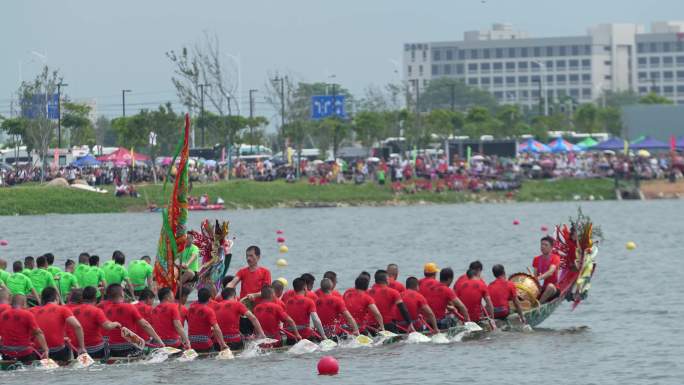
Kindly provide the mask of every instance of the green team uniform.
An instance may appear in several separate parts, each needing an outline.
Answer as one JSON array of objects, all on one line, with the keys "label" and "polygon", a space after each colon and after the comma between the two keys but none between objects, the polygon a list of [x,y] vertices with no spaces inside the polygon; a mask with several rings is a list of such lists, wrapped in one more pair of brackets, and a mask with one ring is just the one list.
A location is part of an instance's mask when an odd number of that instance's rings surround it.
[{"label": "green team uniform", "polygon": [[33,269],[28,269],[24,268],[21,272],[23,274],[28,277],[30,277],[33,271]]},{"label": "green team uniform", "polygon": [[90,268],[90,266],[86,264],[79,264],[75,269],[73,274],[77,279],[80,287],[85,287],[84,282],[84,275]]},{"label": "green team uniform", "polygon": [[197,255],[194,261],[188,267],[188,269],[194,272],[199,272],[199,258],[200,260],[199,252],[199,248],[193,244],[189,248],[185,248],[181,255],[181,263],[186,264],[191,259],[193,255]]},{"label": "green team uniform", "polygon": [[14,295],[19,294],[24,295],[28,295],[32,293],[33,285],[30,278],[22,273],[14,273],[9,276],[6,282],[6,284],[10,292]]},{"label": "green team uniform", "polygon": [[62,271],[59,267],[53,266],[48,266],[47,270],[50,272],[53,277],[54,278],[59,275]]},{"label": "green team uniform", "polygon": [[131,282],[133,286],[135,291],[141,290],[148,287],[147,279],[152,276],[153,272],[153,267],[145,261],[141,260],[135,260],[130,263],[128,270],[128,275]]},{"label": "green team uniform", "polygon": [[55,287],[57,286],[52,275],[47,269],[38,268],[32,271],[30,278],[34,288],[40,296],[44,288],[49,287]]},{"label": "green team uniform", "polygon": [[83,275],[83,283],[79,282],[80,286],[83,287],[91,286],[97,289],[97,298],[100,298],[101,294],[99,289],[99,285],[101,281],[106,281],[105,275],[102,269],[96,266],[90,266],[87,271]]},{"label": "green team uniform", "polygon": [[11,274],[4,270],[0,270],[0,282],[4,283],[6,286],[6,282],[7,280]]},{"label": "green team uniform", "polygon": [[120,284],[126,279],[128,278],[128,272],[124,266],[114,263],[110,263],[112,264],[106,263],[102,268],[103,273],[104,271],[105,279],[108,285],[113,283]]},{"label": "green team uniform", "polygon": [[65,302],[70,292],[74,288],[79,288],[77,277],[73,274],[68,272],[62,272],[58,275],[59,279],[60,294]]}]

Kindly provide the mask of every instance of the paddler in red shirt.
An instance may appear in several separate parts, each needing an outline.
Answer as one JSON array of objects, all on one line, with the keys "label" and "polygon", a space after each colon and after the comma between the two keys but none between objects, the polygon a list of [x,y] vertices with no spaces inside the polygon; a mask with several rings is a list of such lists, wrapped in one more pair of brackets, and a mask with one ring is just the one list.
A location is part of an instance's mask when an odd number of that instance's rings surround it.
[{"label": "paddler in red shirt", "polygon": [[[81,298],[81,304],[72,307],[72,312],[81,325],[83,329],[85,349],[91,357],[95,359],[108,358],[109,354],[109,348],[107,343],[103,340],[102,330],[111,330],[122,327],[119,322],[112,322],[107,319],[102,309],[95,306],[97,299],[97,290],[91,286],[82,289]],[[72,299],[78,299],[78,288],[72,292]]]},{"label": "paddler in red shirt", "polygon": [[258,246],[249,246],[246,251],[246,259],[248,266],[243,268],[238,271],[232,281],[227,284],[227,287],[235,288],[239,282],[241,283],[240,290],[240,300],[251,293],[259,293],[262,287],[267,286],[271,284],[271,275],[269,270],[263,267],[258,266],[261,253]]},{"label": "paddler in red shirt", "polygon": [[[316,303],[316,309],[326,333],[329,337],[347,333],[338,329],[342,328],[351,330],[354,335],[359,335],[358,325],[346,307],[344,300],[339,296],[333,295],[333,289],[334,285],[329,278],[324,278],[320,284],[320,289]],[[338,325],[343,317],[346,321],[346,325]]]},{"label": "paddler in red shirt", "polygon": [[[326,339],[326,335],[317,313],[315,302],[307,296],[306,281],[302,278],[295,278],[292,283],[295,294],[283,302],[285,302],[285,308],[287,313],[292,319],[296,326],[296,330],[302,338],[316,340]],[[318,332],[318,335],[315,335],[310,326],[311,321]],[[292,333],[293,329],[289,326],[287,330]]]},{"label": "paddler in red shirt", "polygon": [[[25,363],[29,363],[36,360],[47,357],[49,349],[43,332],[38,325],[33,314],[25,309],[26,305],[26,296],[17,294],[12,297],[12,308],[4,311],[0,315],[0,353],[4,359],[13,359]],[[42,352],[42,354],[33,349],[33,341],[36,341]]]},{"label": "paddler in red shirt", "polygon": [[361,332],[365,332],[368,324],[368,320],[372,319],[374,324],[379,325],[379,330],[384,330],[384,323],[383,318],[378,309],[373,298],[367,292],[369,284],[369,280],[366,275],[361,275],[355,279],[355,286],[345,291],[343,297],[346,307],[354,318]]},{"label": "paddler in red shirt", "polygon": [[419,292],[425,296],[427,288],[432,285],[440,283],[436,280],[436,276],[439,271],[439,269],[435,263],[430,262],[424,265],[424,278],[419,280]]},{"label": "paddler in red shirt", "polygon": [[[331,271],[326,271],[323,276],[324,280],[326,278],[330,280],[332,284],[332,288],[330,292],[330,294],[337,297],[342,298],[342,295],[335,289],[337,284],[337,275],[335,272]],[[321,288],[318,288],[314,293],[317,297],[321,295],[323,292]]]},{"label": "paddler in red shirt", "polygon": [[468,311],[460,299],[456,295],[450,286],[453,281],[454,274],[452,269],[448,267],[440,270],[439,283],[431,285],[425,291],[424,295],[430,307],[434,313],[439,329],[447,329],[456,325],[456,319],[447,310],[456,308],[460,314],[464,317],[465,321],[469,321]]},{"label": "paddler in red shirt", "polygon": [[[132,331],[140,327],[153,338],[154,343],[161,347],[164,346],[163,342],[151,325],[140,314],[134,305],[124,302],[124,296],[123,287],[119,284],[112,284],[107,287],[106,296],[110,303],[104,309],[106,317],[111,321],[120,323],[122,328],[126,328]],[[136,346],[129,342],[124,338],[119,330],[115,329],[108,332],[108,339],[112,357],[124,357],[138,355],[142,353]]]},{"label": "paddler in red shirt", "polygon": [[151,312],[151,323],[153,327],[157,332],[163,343],[167,346],[178,348],[182,347],[186,349],[190,349],[190,343],[183,326],[183,322],[179,308],[182,306],[175,302],[172,290],[166,287],[159,290],[157,294],[160,302]]},{"label": "paddler in red shirt", "polygon": [[49,358],[59,362],[66,362],[72,359],[72,350],[70,346],[65,343],[66,331],[67,326],[73,329],[77,341],[72,341],[75,345],[78,354],[85,353],[84,337],[83,330],[80,323],[69,308],[65,307],[59,305],[59,292],[53,287],[45,287],[41,294],[41,300],[42,306],[32,309],[37,323],[43,332],[49,349]]},{"label": "paddler in red shirt", "polygon": [[497,319],[506,319],[510,313],[509,302],[513,302],[515,306],[521,323],[525,323],[525,320],[520,303],[517,296],[517,290],[515,284],[507,280],[504,267],[500,264],[497,264],[492,267],[492,272],[495,278],[488,286],[488,291],[490,295],[493,307],[493,317]]},{"label": "paddler in red shirt", "polygon": [[[192,348],[198,352],[212,352],[217,350],[221,351],[229,348],[224,341],[222,332],[218,325],[214,310],[208,304],[212,294],[208,288],[201,288],[198,292],[198,301],[192,304],[189,309],[187,318],[188,326],[188,337],[191,343]],[[214,343],[219,345],[215,347]]]},{"label": "paddler in red shirt", "polygon": [[367,293],[373,298],[378,309],[383,319],[384,325],[384,329],[396,333],[402,332],[395,326],[395,314],[400,314],[399,321],[404,320],[408,326],[408,331],[411,332],[415,331],[412,324],[410,316],[398,292],[388,286],[388,276],[386,270],[377,270],[375,274],[375,286]]},{"label": "paddler in red shirt", "polygon": [[553,254],[552,251],[554,240],[551,236],[544,236],[540,242],[540,247],[541,255],[534,257],[533,262],[533,266],[534,274],[539,282],[542,283],[542,294],[539,302],[544,303],[556,296],[558,290],[556,286],[558,278],[558,272],[560,264],[560,258],[557,254]]},{"label": "paddler in red shirt", "polygon": [[400,293],[406,290],[406,289],[402,283],[398,281],[399,269],[397,264],[392,263],[387,265],[387,270],[389,281],[388,286],[396,290]]},{"label": "paddler in red shirt", "polygon": [[[155,294],[148,288],[143,289],[138,297],[138,302],[134,305],[138,311],[141,317],[147,321],[152,325],[151,318]],[[146,341],[146,342],[150,340],[150,336],[140,327],[138,327],[133,331],[137,334]]]},{"label": "paddler in red shirt", "polygon": [[[303,273],[299,278],[305,282],[305,291],[303,295],[315,302],[317,299],[317,294],[313,292],[313,287],[315,283],[315,278],[312,274],[308,273]],[[296,290],[293,289],[288,291],[283,295],[282,299],[285,303],[290,298],[296,294]]]},{"label": "paddler in red shirt", "polygon": [[[478,276],[480,276],[483,269],[483,267],[482,263],[478,260],[474,261],[469,264],[468,270],[472,270]],[[459,288],[462,283],[468,280],[467,273],[467,269],[466,272],[459,276],[455,283],[453,287],[454,292],[457,292]]]},{"label": "paddler in red shirt", "polygon": [[257,339],[261,339],[265,337],[259,321],[247,307],[236,299],[236,292],[234,288],[224,288],[221,293],[222,301],[216,303],[213,307],[215,311],[218,324],[222,332],[223,339],[231,350],[239,350],[244,348],[244,338],[240,333],[239,327],[241,317],[246,317],[252,324]]},{"label": "paddler in red shirt", "polygon": [[482,318],[482,309],[483,311],[482,301],[484,300],[486,304],[486,310],[488,315],[493,314],[493,308],[490,297],[488,293],[487,286],[477,274],[472,270],[468,270],[467,275],[468,279],[461,284],[456,294],[457,296],[465,306],[467,308],[470,321],[477,322]]},{"label": "paddler in red shirt", "polygon": [[11,309],[10,298],[10,294],[8,289],[4,288],[0,288],[0,313],[1,315],[3,311]]},{"label": "paddler in red shirt", "polygon": [[260,324],[266,337],[278,340],[273,346],[278,346],[282,344],[282,337],[280,332],[282,323],[289,325],[294,331],[295,340],[302,340],[297,330],[296,325],[292,319],[281,306],[273,302],[273,290],[270,286],[266,286],[261,289],[261,296],[262,302],[257,305],[254,309],[254,313]]},{"label": "paddler in red shirt", "polygon": [[[438,331],[438,326],[433,312],[424,296],[418,292],[419,282],[417,278],[412,276],[407,278],[406,283],[406,290],[400,293],[402,299],[413,322],[414,328],[417,330],[424,330],[426,325],[429,325],[432,329],[432,331]],[[406,328],[407,324],[404,322],[400,322],[399,326]],[[423,318],[421,321],[421,315]]]}]

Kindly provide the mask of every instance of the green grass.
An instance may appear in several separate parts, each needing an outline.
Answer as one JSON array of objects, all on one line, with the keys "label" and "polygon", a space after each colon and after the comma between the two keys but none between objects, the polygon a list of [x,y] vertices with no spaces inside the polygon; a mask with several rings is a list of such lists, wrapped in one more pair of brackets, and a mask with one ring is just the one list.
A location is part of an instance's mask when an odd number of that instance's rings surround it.
[{"label": "green grass", "polygon": [[[213,201],[217,197],[223,198],[228,208],[263,208],[283,206],[293,206],[300,203],[317,203],[326,204],[337,203],[353,205],[414,204],[423,202],[436,203],[449,203],[502,201],[508,199],[504,192],[490,192],[475,194],[468,192],[447,192],[443,193],[421,192],[414,194],[393,194],[389,186],[380,186],[370,183],[355,185],[351,183],[337,185],[311,186],[305,182],[290,184],[283,181],[269,182],[259,182],[241,180],[204,184],[193,184],[191,195],[198,196],[207,192]],[[136,211],[142,211],[151,203],[162,205],[166,203],[166,199],[163,195],[161,185],[141,185],[137,187],[142,198],[117,198],[113,195],[114,187],[107,186],[108,194],[100,194],[67,188],[49,187],[37,185],[25,185],[20,187],[0,188],[0,215],[30,215],[54,213],[102,213]],[[557,201],[574,200],[577,195],[582,199],[588,199],[591,194],[597,199],[614,199],[613,185],[611,180],[569,180],[543,181],[526,181],[513,198],[518,201]],[[167,193],[171,192],[173,186],[169,184]]]}]

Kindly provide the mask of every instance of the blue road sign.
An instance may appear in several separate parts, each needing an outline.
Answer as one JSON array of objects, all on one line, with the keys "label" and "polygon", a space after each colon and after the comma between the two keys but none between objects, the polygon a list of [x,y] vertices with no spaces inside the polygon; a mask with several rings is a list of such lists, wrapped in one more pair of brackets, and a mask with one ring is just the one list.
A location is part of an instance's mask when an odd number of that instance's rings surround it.
[{"label": "blue road sign", "polygon": [[334,100],[332,95],[318,95],[316,96],[312,96],[311,115],[311,119],[321,119],[333,116],[344,118],[346,118],[346,114],[344,106],[345,102],[345,95],[335,95]]},{"label": "blue road sign", "polygon": [[[45,116],[46,106],[45,94],[36,94],[30,99],[24,99],[22,102],[22,116],[30,119]],[[58,101],[58,94],[54,93],[47,101],[47,115],[49,119],[53,119],[55,120],[59,118]]]}]

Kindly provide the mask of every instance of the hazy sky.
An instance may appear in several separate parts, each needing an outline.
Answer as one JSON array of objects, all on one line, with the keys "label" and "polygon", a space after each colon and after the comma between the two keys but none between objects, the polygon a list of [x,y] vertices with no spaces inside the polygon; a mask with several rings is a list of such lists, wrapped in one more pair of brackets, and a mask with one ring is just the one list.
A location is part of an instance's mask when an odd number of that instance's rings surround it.
[{"label": "hazy sky", "polygon": [[[335,74],[338,82],[360,95],[368,84],[380,85],[398,79],[390,59],[400,59],[404,42],[445,40],[460,40],[464,30],[488,28],[493,22],[509,22],[533,36],[582,35],[593,24],[605,22],[633,22],[645,24],[658,20],[684,19],[684,2],[680,0],[572,0],[442,0],[438,1],[368,0],[319,1],[303,0],[202,1],[90,0],[69,1],[61,0],[1,0],[0,5],[0,34],[2,45],[0,65],[0,114],[9,114],[11,95],[18,89],[20,61],[24,80],[33,77],[40,68],[41,59],[30,51],[46,54],[48,66],[59,68],[69,86],[66,91],[70,98],[97,98],[99,114],[119,116],[121,88],[129,88],[135,91],[126,98],[129,111],[177,99],[171,81],[172,68],[164,52],[200,40],[204,31],[218,34],[223,52],[242,55],[243,107],[247,104],[246,94],[250,88],[263,88],[268,73],[278,70],[296,74],[304,81],[325,81],[330,74]],[[268,116],[273,112],[259,99],[256,107]]]}]

